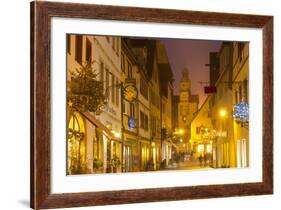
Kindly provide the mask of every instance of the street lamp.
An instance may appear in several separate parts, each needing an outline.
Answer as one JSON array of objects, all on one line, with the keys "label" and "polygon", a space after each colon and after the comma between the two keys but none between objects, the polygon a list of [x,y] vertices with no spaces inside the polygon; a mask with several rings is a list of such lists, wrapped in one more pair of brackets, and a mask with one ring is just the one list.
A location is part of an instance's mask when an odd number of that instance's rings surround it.
[{"label": "street lamp", "polygon": [[221,110],[220,108],[219,114],[221,118],[225,118],[227,114],[227,111],[226,110],[222,108]]},{"label": "street lamp", "polygon": [[183,129],[179,129],[178,133],[179,131],[179,135],[183,135],[184,134],[184,130]]}]

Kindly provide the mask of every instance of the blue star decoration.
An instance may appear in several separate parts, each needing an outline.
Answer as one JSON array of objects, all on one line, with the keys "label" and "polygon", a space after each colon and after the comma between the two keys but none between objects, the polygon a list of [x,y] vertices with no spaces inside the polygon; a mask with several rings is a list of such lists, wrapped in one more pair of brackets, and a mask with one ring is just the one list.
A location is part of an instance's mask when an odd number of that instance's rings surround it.
[{"label": "blue star decoration", "polygon": [[244,125],[242,124],[247,125],[249,121],[249,104],[245,102],[242,101],[241,103],[234,105],[233,110],[233,117],[237,123]]}]

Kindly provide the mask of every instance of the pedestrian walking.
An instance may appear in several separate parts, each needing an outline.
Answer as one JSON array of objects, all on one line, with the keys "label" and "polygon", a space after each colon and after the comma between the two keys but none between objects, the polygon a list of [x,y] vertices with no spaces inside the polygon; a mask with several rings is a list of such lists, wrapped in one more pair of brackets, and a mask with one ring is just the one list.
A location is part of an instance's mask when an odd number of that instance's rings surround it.
[{"label": "pedestrian walking", "polygon": [[200,167],[202,167],[202,163],[203,159],[202,155],[199,156]]}]

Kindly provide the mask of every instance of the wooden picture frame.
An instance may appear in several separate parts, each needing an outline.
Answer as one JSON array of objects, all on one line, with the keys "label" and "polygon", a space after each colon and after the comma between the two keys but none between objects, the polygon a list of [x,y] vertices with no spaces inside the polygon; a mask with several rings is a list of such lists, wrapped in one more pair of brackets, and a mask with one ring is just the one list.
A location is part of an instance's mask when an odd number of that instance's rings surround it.
[{"label": "wooden picture frame", "polygon": [[[127,7],[94,5],[88,4],[60,3],[36,1],[31,3],[31,107],[31,183],[30,190],[31,208],[37,209],[71,207],[116,204],[147,202],[210,198],[236,196],[243,196],[267,194],[273,194],[273,16],[267,16],[192,11]],[[257,28],[262,29],[263,37],[263,117],[262,115],[263,133],[262,182],[251,183],[172,187],[130,190],[57,194],[51,194],[50,187],[50,128],[51,113],[50,96],[50,57],[50,30],[51,32],[50,22],[52,17],[80,18],[95,19],[118,20],[179,24],[187,24]]]}]

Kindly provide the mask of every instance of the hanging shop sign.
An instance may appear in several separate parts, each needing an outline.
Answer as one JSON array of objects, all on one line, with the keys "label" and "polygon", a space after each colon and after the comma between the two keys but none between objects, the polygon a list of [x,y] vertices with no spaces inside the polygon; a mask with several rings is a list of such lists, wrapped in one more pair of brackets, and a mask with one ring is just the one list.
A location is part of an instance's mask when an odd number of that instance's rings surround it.
[{"label": "hanging shop sign", "polygon": [[136,80],[134,79],[129,79],[131,80],[126,80],[123,88],[123,96],[125,100],[131,103],[135,101],[137,99],[138,95],[138,91],[136,85]]},{"label": "hanging shop sign", "polygon": [[205,86],[204,89],[205,94],[215,94],[217,91],[216,86]]}]

